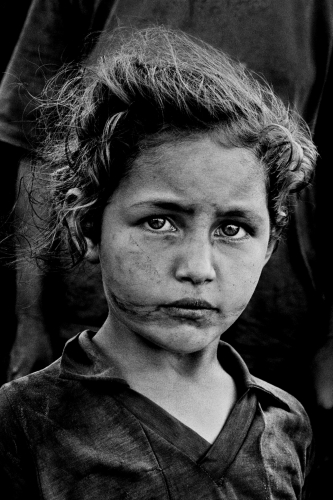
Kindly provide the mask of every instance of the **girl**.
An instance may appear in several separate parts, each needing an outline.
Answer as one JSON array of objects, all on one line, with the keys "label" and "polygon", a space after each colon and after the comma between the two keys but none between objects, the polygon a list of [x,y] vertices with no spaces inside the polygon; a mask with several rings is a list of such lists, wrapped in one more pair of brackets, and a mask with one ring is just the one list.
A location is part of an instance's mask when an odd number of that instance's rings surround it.
[{"label": "girl", "polygon": [[67,246],[74,265],[82,260],[100,262],[109,315],[99,332],[83,331],[66,344],[62,357],[47,368],[4,386],[0,391],[2,484],[12,498],[75,499],[284,499],[304,499],[311,441],[310,421],[299,403],[291,395],[250,375],[240,356],[219,338],[244,310],[287,221],[293,194],[308,181],[316,157],[314,146],[299,119],[286,109],[267,86],[258,83],[238,65],[213,48],[161,27],[127,34],[120,33],[107,42],[99,58],[66,83],[49,105],[52,126],[45,142],[42,159],[43,171],[50,171],[50,188],[43,187],[53,203],[40,254],[50,256],[56,240]]}]

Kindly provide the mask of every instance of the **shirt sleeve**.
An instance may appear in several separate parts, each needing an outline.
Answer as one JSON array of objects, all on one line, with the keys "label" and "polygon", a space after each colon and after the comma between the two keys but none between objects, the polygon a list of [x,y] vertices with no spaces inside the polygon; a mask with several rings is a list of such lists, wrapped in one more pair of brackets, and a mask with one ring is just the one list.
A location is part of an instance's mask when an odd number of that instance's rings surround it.
[{"label": "shirt sleeve", "polygon": [[32,454],[22,428],[15,415],[7,398],[5,388],[0,388],[0,419],[1,423],[0,428],[0,479],[1,491],[6,493],[6,500],[25,500],[31,498],[35,500],[41,498],[38,485],[38,479]]}]

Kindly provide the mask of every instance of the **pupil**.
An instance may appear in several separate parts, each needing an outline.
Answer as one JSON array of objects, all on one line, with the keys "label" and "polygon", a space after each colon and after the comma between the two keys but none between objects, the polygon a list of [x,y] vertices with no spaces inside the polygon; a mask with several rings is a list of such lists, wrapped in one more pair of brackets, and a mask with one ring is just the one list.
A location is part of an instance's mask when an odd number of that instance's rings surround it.
[{"label": "pupil", "polygon": [[149,225],[154,229],[159,229],[163,227],[165,222],[164,219],[163,219],[155,218],[157,219],[152,219],[149,221]]},{"label": "pupil", "polygon": [[226,225],[224,229],[224,233],[228,236],[235,236],[239,231],[239,227],[234,225]]}]

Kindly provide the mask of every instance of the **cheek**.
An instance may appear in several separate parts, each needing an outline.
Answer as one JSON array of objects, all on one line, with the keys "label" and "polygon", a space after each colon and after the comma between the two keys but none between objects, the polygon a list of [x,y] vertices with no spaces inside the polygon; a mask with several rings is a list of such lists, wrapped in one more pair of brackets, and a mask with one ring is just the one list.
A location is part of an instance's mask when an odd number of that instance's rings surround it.
[{"label": "cheek", "polygon": [[238,297],[239,300],[247,302],[252,295],[255,289],[261,274],[265,261],[265,254],[260,248],[256,251],[245,253],[238,259],[230,259],[226,260],[221,273],[220,286],[221,290],[228,288],[231,294],[234,298]]},{"label": "cheek", "polygon": [[160,255],[155,252],[150,252],[131,236],[127,239],[120,236],[108,241],[104,247],[107,251],[101,253],[101,263],[107,287],[117,295],[125,299],[130,299],[133,295],[142,297],[154,294],[153,289],[163,282],[163,270],[161,266]]}]

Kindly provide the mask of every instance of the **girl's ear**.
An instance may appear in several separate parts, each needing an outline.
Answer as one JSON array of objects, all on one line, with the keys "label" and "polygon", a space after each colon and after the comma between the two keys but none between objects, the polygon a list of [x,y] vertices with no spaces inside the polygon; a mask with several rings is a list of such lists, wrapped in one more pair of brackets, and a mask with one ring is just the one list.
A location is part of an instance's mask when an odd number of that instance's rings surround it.
[{"label": "girl's ear", "polygon": [[[84,238],[87,246],[87,250],[84,257],[87,260],[92,263],[99,263],[99,245],[94,243],[91,239],[85,236]],[[82,196],[80,189],[76,188],[71,188],[66,195],[65,203],[68,205],[72,205],[79,200]],[[67,223],[73,239],[74,244],[76,245],[78,249],[80,248],[75,233],[75,227],[73,215],[73,212],[69,212],[67,216]]]},{"label": "girl's ear", "polygon": [[268,262],[271,256],[274,252],[277,249],[279,240],[275,239],[276,238],[271,238],[268,244],[268,245],[265,258],[265,264]]},{"label": "girl's ear", "polygon": [[85,236],[85,240],[87,245],[87,250],[85,255],[85,259],[87,260],[91,263],[99,263],[99,245],[93,243],[91,239]]}]

